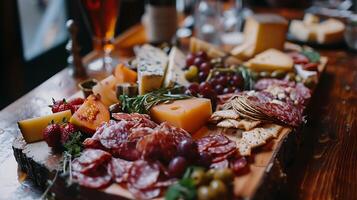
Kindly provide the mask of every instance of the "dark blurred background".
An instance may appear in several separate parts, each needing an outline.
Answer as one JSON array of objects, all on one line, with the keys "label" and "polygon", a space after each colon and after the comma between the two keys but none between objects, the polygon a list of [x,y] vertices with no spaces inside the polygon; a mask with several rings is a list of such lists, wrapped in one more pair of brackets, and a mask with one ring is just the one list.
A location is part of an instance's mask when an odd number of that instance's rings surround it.
[{"label": "dark blurred background", "polygon": [[[67,66],[67,60],[68,54],[65,49],[69,36],[65,24],[68,19],[72,18],[79,24],[80,34],[81,55],[86,55],[92,48],[92,42],[87,28],[84,24],[82,14],[80,11],[79,0],[2,0],[0,3],[0,42],[1,54],[0,77],[0,109],[11,103],[55,74]],[[120,12],[118,22],[116,29],[116,36],[131,26],[139,22],[144,11],[144,5],[147,0],[121,0]],[[268,6],[293,7],[299,9],[307,8],[312,2],[318,1],[325,4],[333,0],[241,0],[251,6],[263,7]],[[357,0],[348,1],[336,0],[332,2],[352,2],[357,9]],[[235,1],[233,0],[220,0],[223,1]]]},{"label": "dark blurred background", "polygon": [[[55,74],[67,66],[67,60],[68,54],[65,49],[65,46],[68,41],[69,37],[65,23],[70,18],[74,19],[79,25],[80,33],[79,39],[82,48],[81,53],[83,55],[87,54],[92,48],[92,43],[88,30],[83,21],[83,18],[79,8],[79,0],[5,0],[0,3],[1,9],[0,16],[0,42],[1,54],[0,77],[0,109],[11,103]],[[122,0],[119,15],[118,24],[116,30],[116,35],[124,31],[133,25],[139,22],[144,11],[144,0]]]}]

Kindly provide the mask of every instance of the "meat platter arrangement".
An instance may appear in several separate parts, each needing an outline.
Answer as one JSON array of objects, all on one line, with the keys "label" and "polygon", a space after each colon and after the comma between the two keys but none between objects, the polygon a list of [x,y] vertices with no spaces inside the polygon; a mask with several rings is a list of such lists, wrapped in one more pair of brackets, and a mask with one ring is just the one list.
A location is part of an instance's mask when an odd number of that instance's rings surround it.
[{"label": "meat platter arrangement", "polygon": [[[284,163],[276,157],[283,148],[285,153],[294,148],[295,143],[289,141],[289,136],[299,134],[298,130],[304,125],[307,105],[328,60],[309,47],[302,47],[285,41],[285,37],[275,38],[273,42],[265,43],[265,37],[272,37],[263,33],[270,25],[275,27],[274,36],[287,31],[287,22],[276,16],[270,16],[262,20],[262,16],[255,16],[246,22],[250,31],[256,30],[257,34],[247,34],[245,38],[249,43],[244,43],[228,52],[206,42],[193,37],[190,39],[189,50],[186,54],[176,46],[161,48],[146,44],[134,48],[135,57],[127,63],[118,64],[112,75],[100,81],[96,81],[89,95],[54,101],[50,108],[52,114],[17,122],[22,133],[13,144],[14,154],[19,166],[45,191],[44,195],[53,195],[59,199],[165,199],[169,200],[182,199],[238,199],[243,198],[262,199],[266,191],[276,188],[283,175]],[[267,180],[270,184],[261,184]]]}]

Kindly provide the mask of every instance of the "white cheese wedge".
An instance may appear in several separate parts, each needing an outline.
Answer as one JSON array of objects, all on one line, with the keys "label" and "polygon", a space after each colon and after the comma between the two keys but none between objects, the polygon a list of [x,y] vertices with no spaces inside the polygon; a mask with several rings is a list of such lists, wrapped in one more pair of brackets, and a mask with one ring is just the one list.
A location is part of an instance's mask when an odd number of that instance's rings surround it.
[{"label": "white cheese wedge", "polygon": [[288,55],[278,50],[274,49],[269,49],[257,55],[252,59],[245,63],[245,65],[255,71],[272,71],[276,70],[291,71],[293,68],[293,62],[292,58]]},{"label": "white cheese wedge", "polygon": [[134,49],[136,56],[135,62],[137,66],[138,76],[138,86],[139,94],[144,94],[160,88],[161,88],[163,82],[168,61],[168,57],[165,52],[160,49],[147,44],[140,47]]},{"label": "white cheese wedge", "polygon": [[169,56],[169,60],[167,69],[166,74],[163,85],[165,87],[171,87],[175,84],[178,84],[184,86],[186,86],[190,83],[186,80],[183,69],[185,66],[185,60],[186,60],[185,56],[182,51],[180,51],[177,47],[173,47],[170,52]]}]

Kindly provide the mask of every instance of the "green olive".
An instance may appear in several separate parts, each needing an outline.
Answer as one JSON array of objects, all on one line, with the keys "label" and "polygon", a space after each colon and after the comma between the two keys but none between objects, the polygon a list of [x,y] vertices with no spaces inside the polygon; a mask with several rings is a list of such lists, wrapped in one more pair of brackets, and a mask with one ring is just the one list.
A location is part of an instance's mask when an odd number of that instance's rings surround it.
[{"label": "green olive", "polygon": [[207,181],[211,181],[213,179],[215,171],[215,169],[209,169],[205,174],[205,178]]},{"label": "green olive", "polygon": [[195,80],[198,76],[198,70],[197,66],[192,65],[192,67],[191,65],[187,71],[185,71],[185,78],[190,81],[191,81]]},{"label": "green olive", "polygon": [[191,175],[191,177],[193,180],[195,184],[195,185],[199,185],[204,184],[205,180],[205,173],[203,169],[197,169],[193,171]]},{"label": "green olive", "polygon": [[216,171],[214,175],[214,179],[218,180],[222,180],[223,182],[228,183],[230,184],[233,180],[234,178],[234,174],[232,170],[228,168],[223,168],[225,169],[220,169],[216,170]]},{"label": "green olive", "polygon": [[220,180],[212,180],[210,183],[209,187],[210,189],[214,194],[214,196],[226,196],[228,191],[226,185]]},{"label": "green olive", "polygon": [[295,76],[295,81],[298,82],[302,82],[302,77],[298,75]]},{"label": "green olive", "polygon": [[280,70],[276,70],[272,72],[271,75],[272,78],[278,78],[279,79],[284,77],[286,73],[284,71]]},{"label": "green olive", "polygon": [[211,189],[207,186],[200,186],[198,189],[197,193],[198,199],[199,200],[210,200],[215,199],[215,195]]},{"label": "green olive", "polygon": [[295,73],[291,72],[289,72],[286,76],[289,81],[295,81]]},{"label": "green olive", "polygon": [[306,78],[308,79],[303,80],[304,85],[309,88],[313,88],[315,85],[315,80],[311,77]]},{"label": "green olive", "polygon": [[271,76],[271,73],[267,71],[263,71],[259,73],[260,77],[265,78],[267,78]]}]

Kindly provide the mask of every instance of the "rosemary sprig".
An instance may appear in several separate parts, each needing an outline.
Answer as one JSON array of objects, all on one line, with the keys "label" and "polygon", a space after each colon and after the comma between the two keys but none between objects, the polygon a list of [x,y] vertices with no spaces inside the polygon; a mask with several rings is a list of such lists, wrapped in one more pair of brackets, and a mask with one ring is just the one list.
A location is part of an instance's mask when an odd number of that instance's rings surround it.
[{"label": "rosemary sprig", "polygon": [[162,88],[149,93],[143,95],[139,95],[135,97],[129,97],[126,95],[121,95],[119,98],[121,102],[123,111],[129,113],[137,113],[148,114],[151,107],[160,103],[168,103],[174,100],[178,100],[190,98],[193,96],[183,94],[183,88],[180,86],[173,86],[175,87],[167,88]]}]

